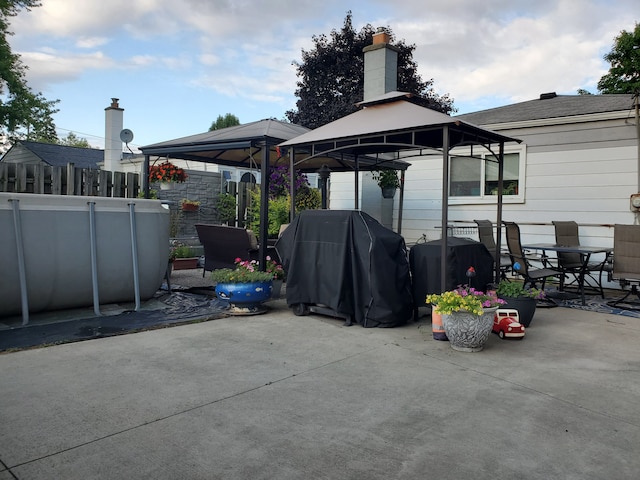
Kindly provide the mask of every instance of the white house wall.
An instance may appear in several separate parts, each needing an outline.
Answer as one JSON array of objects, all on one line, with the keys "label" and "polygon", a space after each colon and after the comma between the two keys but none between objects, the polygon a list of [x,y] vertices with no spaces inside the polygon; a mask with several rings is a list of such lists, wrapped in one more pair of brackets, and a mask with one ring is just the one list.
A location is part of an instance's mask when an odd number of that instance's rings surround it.
[{"label": "white house wall", "polygon": [[[553,220],[575,220],[580,226],[581,242],[586,245],[613,245],[613,223],[633,224],[636,220],[629,207],[629,196],[639,191],[638,184],[637,143],[635,126],[619,120],[587,122],[512,129],[484,126],[505,135],[521,139],[526,146],[524,203],[504,203],[502,219],[519,222],[524,240],[528,242],[554,241]],[[416,242],[424,233],[427,240],[440,238],[442,167],[442,156],[438,154],[430,157],[410,158],[411,165],[406,173],[402,233],[408,243]],[[474,219],[489,219],[495,222],[497,215],[495,202],[490,204],[458,204],[449,206],[449,221],[472,223]],[[332,209],[353,209],[353,177],[345,174],[332,174],[330,204]],[[363,210],[375,216],[375,203],[380,197],[380,189],[363,173],[360,204]],[[397,211],[398,197],[394,203],[394,229],[397,224]]]}]

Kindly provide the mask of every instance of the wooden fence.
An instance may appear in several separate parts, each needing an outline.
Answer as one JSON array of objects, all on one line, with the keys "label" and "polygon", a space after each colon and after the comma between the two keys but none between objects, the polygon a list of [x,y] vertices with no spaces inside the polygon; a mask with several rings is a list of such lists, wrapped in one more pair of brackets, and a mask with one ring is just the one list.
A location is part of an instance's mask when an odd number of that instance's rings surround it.
[{"label": "wooden fence", "polygon": [[133,198],[137,196],[140,189],[139,174],[77,168],[71,163],[64,167],[39,164],[21,164],[0,162],[0,192],[31,193],[65,195],[74,195]]}]

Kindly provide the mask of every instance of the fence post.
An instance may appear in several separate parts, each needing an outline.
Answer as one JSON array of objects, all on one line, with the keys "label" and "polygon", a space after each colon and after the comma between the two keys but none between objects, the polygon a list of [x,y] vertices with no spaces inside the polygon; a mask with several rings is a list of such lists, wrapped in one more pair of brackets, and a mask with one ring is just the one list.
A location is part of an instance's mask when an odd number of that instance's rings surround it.
[{"label": "fence post", "polygon": [[27,172],[26,165],[22,164],[16,164],[15,184],[14,191],[18,193],[25,193],[27,184]]},{"label": "fence post", "polygon": [[41,164],[37,165],[33,165],[33,194],[44,194],[45,174],[45,166]]},{"label": "fence post", "polygon": [[112,183],[111,179],[112,175],[112,172],[103,170],[99,170],[97,175],[98,183],[97,194],[102,197],[111,197]]},{"label": "fence post", "polygon": [[122,172],[113,172],[113,192],[112,197],[125,197],[124,184],[125,174]]},{"label": "fence post", "polygon": [[76,181],[75,168],[73,163],[68,163],[66,167],[66,178],[67,176],[66,193],[68,195],[74,195],[76,191]]},{"label": "fence post", "polygon": [[129,172],[126,174],[127,178],[127,198],[136,198],[138,194],[139,188],[139,175],[133,172]]},{"label": "fence post", "polygon": [[8,192],[9,176],[9,164],[0,162],[0,192]]},{"label": "fence post", "polygon": [[62,195],[62,167],[57,166],[53,166],[51,169],[51,194],[58,195]]}]

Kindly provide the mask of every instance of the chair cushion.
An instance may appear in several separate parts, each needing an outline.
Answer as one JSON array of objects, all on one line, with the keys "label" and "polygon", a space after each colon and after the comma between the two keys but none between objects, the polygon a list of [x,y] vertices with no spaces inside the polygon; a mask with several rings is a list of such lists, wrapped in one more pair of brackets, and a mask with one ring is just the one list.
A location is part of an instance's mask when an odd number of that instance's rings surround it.
[{"label": "chair cushion", "polygon": [[249,245],[251,250],[258,250],[259,247],[257,238],[253,231],[248,229],[247,234],[249,238]]}]

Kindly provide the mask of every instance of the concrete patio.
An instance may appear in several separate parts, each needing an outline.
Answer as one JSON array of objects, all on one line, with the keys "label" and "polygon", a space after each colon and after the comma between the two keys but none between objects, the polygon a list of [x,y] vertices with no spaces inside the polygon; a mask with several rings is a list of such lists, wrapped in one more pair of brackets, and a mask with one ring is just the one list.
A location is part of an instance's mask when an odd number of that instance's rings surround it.
[{"label": "concrete patio", "polygon": [[192,479],[421,479],[425,478],[528,479],[635,479],[640,471],[637,447],[640,443],[640,319],[563,308],[539,309],[523,341],[506,341],[492,335],[483,353],[455,353],[446,342],[433,341],[428,317],[402,328],[370,329],[343,326],[342,320],[316,315],[296,318],[282,300],[275,300],[266,314],[222,319],[0,355],[0,479],[111,479],[115,478]]}]

